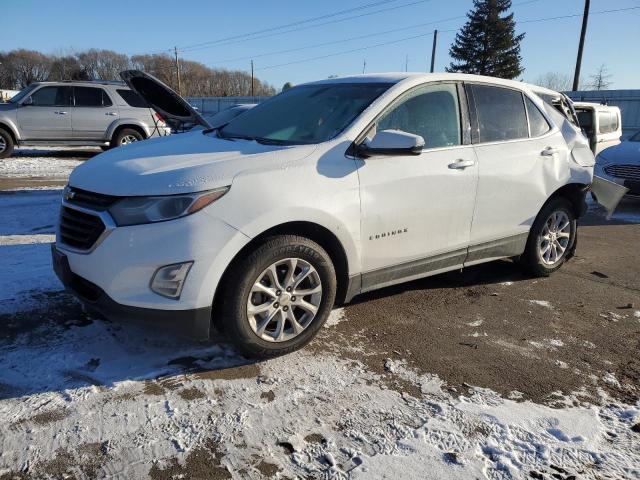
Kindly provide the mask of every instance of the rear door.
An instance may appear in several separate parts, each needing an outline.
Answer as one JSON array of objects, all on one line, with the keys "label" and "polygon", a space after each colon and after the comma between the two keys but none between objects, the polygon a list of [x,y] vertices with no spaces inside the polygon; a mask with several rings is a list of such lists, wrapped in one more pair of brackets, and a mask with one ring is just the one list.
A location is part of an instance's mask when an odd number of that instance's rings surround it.
[{"label": "rear door", "polygon": [[567,167],[568,148],[559,130],[554,129],[539,105],[519,90],[487,84],[468,84],[467,89],[471,101],[476,107],[472,110],[475,150],[478,158],[479,174],[476,203],[470,240],[469,255],[465,264],[469,265],[487,260],[519,255],[524,251],[529,230],[542,206],[554,191],[566,184],[570,173]]},{"label": "rear door", "polygon": [[17,118],[23,140],[63,140],[72,138],[72,113],[71,109],[72,93],[72,86],[54,86],[48,85],[35,90],[30,96],[32,103],[28,105],[22,104],[17,111]]},{"label": "rear door", "polygon": [[105,139],[105,133],[112,122],[118,118],[118,110],[114,103],[105,90],[101,87],[87,86],[73,86],[74,94],[73,121],[73,137],[77,140],[83,140],[98,141]]},{"label": "rear door", "polygon": [[436,272],[461,267],[466,256],[474,205],[478,170],[475,153],[469,137],[464,92],[454,83],[429,83],[413,89],[394,102],[375,123],[368,136],[379,130],[395,129],[423,136],[426,146],[420,155],[378,156],[365,159],[359,170],[361,206],[362,258],[363,267],[362,286],[363,291]]}]

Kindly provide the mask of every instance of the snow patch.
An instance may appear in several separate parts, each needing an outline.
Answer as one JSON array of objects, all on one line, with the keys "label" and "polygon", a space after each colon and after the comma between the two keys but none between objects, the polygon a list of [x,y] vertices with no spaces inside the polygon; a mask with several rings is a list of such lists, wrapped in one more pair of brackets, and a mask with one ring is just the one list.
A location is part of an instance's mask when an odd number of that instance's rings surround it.
[{"label": "snow patch", "polygon": [[544,307],[549,309],[553,309],[554,308],[552,304],[548,301],[544,300],[529,300],[530,303],[533,304]]},{"label": "snow patch", "polygon": [[344,308],[334,308],[331,312],[327,320],[324,325],[325,329],[326,328],[332,327],[337,325],[345,319]]}]

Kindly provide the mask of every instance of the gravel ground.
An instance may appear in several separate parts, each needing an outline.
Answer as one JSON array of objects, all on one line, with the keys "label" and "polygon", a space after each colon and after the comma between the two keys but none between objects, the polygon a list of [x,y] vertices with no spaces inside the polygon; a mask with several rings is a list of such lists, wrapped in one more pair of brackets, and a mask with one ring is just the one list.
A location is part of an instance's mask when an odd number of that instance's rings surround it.
[{"label": "gravel ground", "polygon": [[[478,478],[503,479],[640,478],[640,215],[640,202],[626,201],[610,222],[595,205],[582,222],[577,257],[547,279],[528,279],[511,261],[500,261],[393,287],[358,297],[351,305],[335,310],[318,338],[300,352],[259,364],[240,357],[223,340],[194,344],[129,325],[114,324],[88,316],[52,277],[48,256],[60,191],[22,191],[0,194],[0,414],[0,479],[20,478],[340,478]],[[77,154],[39,153],[37,157],[19,157],[10,170],[20,174],[18,187],[53,187],[62,182]],[[45,181],[31,182],[27,170],[44,173]],[[1,170],[0,188],[14,188]]]}]

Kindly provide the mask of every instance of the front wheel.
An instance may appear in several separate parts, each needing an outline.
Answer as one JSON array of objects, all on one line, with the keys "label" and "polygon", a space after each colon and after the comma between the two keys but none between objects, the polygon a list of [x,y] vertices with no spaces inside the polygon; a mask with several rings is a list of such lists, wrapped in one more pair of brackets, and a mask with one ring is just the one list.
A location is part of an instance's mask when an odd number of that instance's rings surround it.
[{"label": "front wheel", "polygon": [[536,276],[548,276],[559,268],[571,255],[576,242],[577,232],[577,220],[571,204],[566,198],[556,198],[545,205],[536,219],[530,232],[526,249],[521,260],[527,271]]},{"label": "front wheel", "polygon": [[5,158],[10,157],[13,152],[14,148],[14,144],[13,139],[9,133],[3,129],[0,129],[0,160]]},{"label": "front wheel", "polygon": [[336,273],[330,257],[320,245],[306,238],[290,235],[284,235],[268,239],[238,264],[234,266],[225,280],[223,306],[222,328],[232,342],[244,353],[254,357],[270,357],[291,352],[302,347],[312,339],[325,322],[333,306],[336,293]]}]

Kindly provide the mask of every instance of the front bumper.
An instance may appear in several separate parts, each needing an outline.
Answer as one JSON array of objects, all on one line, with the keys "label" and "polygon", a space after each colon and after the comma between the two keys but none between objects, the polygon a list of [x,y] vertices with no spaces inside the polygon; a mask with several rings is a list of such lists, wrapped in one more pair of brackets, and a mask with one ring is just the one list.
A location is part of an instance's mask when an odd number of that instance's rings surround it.
[{"label": "front bumper", "polygon": [[611,182],[613,182],[628,189],[627,196],[636,197],[640,197],[640,181],[615,177],[611,175],[607,174],[604,167],[609,166],[598,163],[596,163],[594,174]]},{"label": "front bumper", "polygon": [[56,248],[56,244],[51,244],[52,261],[54,272],[66,289],[72,293],[90,310],[111,320],[157,327],[199,340],[208,339],[210,335],[212,312],[211,306],[184,310],[166,310],[123,305],[115,301],[98,286],[73,272],[70,267],[67,255]]},{"label": "front bumper", "polygon": [[[218,218],[209,214],[206,208],[194,214],[170,221],[122,227],[111,226],[90,249],[82,251],[70,247],[63,242],[59,233],[52,254],[64,259],[57,263],[56,272],[64,285],[89,307],[109,318],[131,320],[142,318],[154,323],[169,320],[190,330],[193,326],[200,337],[205,336],[208,331],[212,305],[218,284],[225,270],[235,256],[250,240],[247,236]],[[194,262],[185,280],[179,299],[167,298],[151,290],[150,282],[159,267],[184,262]]]}]

